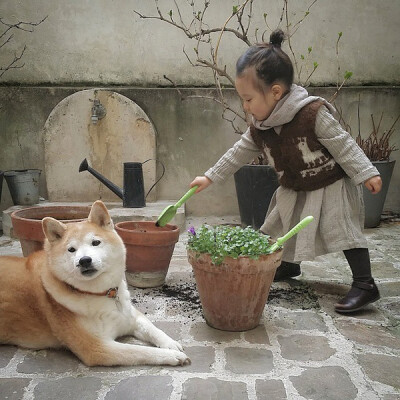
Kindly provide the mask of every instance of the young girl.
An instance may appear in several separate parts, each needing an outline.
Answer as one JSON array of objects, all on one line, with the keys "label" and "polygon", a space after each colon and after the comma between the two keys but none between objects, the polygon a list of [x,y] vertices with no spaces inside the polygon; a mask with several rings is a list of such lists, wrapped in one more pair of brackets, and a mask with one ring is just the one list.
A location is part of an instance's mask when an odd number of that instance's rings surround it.
[{"label": "young girl", "polygon": [[361,182],[373,193],[379,193],[382,184],[379,173],[349,134],[344,130],[333,116],[334,108],[322,98],[308,95],[305,89],[293,83],[293,66],[287,54],[280,49],[285,35],[280,29],[271,34],[269,43],[252,46],[238,59],[236,66],[236,89],[243,102],[245,111],[252,115],[252,124],[237,143],[221,157],[219,161],[202,176],[197,176],[189,186],[199,185],[198,193],[214,182],[221,182],[262,152],[272,166],[276,169],[280,184],[272,199],[261,231],[275,237],[281,236],[308,214],[314,217],[314,222],[296,235],[285,244],[282,257],[283,261],[276,274],[275,281],[300,275],[300,261],[313,259],[317,256],[333,252],[343,251],[352,271],[353,283],[349,293],[335,305],[335,311],[345,313],[354,312],[379,299],[380,295],[372,277],[369,253],[366,240],[363,235],[364,214]]}]

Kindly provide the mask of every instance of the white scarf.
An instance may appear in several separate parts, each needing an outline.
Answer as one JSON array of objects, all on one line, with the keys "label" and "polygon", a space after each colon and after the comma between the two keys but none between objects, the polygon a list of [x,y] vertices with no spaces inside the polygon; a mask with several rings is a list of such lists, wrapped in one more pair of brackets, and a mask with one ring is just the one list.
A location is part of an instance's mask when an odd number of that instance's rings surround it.
[{"label": "white scarf", "polygon": [[252,123],[257,129],[264,130],[273,128],[279,134],[283,125],[291,121],[300,109],[301,109],[306,105],[317,100],[322,100],[331,113],[334,114],[335,110],[333,106],[324,99],[318,96],[309,96],[307,90],[302,87],[292,83],[289,93],[279,100],[269,117],[265,120],[259,121],[252,117]]}]

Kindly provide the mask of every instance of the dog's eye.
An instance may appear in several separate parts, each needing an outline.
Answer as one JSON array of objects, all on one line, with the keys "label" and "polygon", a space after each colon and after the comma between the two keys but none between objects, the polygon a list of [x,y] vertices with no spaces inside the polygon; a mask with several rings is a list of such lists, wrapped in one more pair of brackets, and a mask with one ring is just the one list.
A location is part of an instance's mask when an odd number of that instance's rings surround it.
[{"label": "dog's eye", "polygon": [[93,240],[92,243],[93,246],[97,246],[101,243],[100,240]]},{"label": "dog's eye", "polygon": [[69,247],[71,248],[68,248],[68,251],[72,253],[76,251],[77,250],[73,247]]}]

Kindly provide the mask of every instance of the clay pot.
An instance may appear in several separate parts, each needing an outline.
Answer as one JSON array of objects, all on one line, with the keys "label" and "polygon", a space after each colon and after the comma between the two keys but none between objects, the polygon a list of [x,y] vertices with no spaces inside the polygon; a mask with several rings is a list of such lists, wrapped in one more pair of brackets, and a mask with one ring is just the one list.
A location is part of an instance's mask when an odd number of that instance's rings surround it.
[{"label": "clay pot", "polygon": [[32,207],[14,211],[11,215],[14,235],[19,238],[24,256],[26,257],[33,252],[43,249],[43,246],[45,237],[42,228],[42,224],[41,222],[44,217],[52,217],[65,223],[82,221],[88,217],[91,207],[89,206],[63,206],[48,206]]},{"label": "clay pot", "polygon": [[230,331],[245,331],[258,327],[276,271],[281,262],[282,250],[269,255],[260,256],[257,260],[246,257],[235,259],[226,256],[221,265],[214,265],[209,254],[201,254],[188,250],[188,259],[193,269],[204,316],[208,325],[221,330]]},{"label": "clay pot", "polygon": [[160,286],[164,284],[176,242],[179,240],[179,229],[177,226],[168,224],[163,227],[157,227],[153,221],[124,221],[116,224],[115,229],[122,239],[125,245],[127,251],[126,268],[126,274],[127,282],[133,286],[143,288]]}]

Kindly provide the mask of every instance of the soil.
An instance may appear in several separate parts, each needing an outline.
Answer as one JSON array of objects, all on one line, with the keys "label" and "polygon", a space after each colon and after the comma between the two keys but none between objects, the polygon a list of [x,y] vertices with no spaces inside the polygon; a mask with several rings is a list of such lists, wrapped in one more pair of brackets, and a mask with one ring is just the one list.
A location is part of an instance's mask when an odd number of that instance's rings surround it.
[{"label": "soil", "polygon": [[[146,303],[145,297],[149,297],[153,299],[158,298],[165,298],[167,301],[167,307],[188,317],[195,317],[202,314],[201,305],[195,282],[183,282],[168,285],[166,284],[159,288],[147,289],[143,289],[139,296],[144,298],[141,302]],[[268,299],[267,304],[274,306],[287,306],[294,307],[305,310],[310,309],[319,309],[320,307],[317,296],[312,289],[303,283],[295,282],[290,288],[284,289],[271,287]],[[133,302],[138,303],[134,299]]]},{"label": "soil", "polygon": [[278,306],[283,302],[288,303],[291,305],[304,310],[311,309],[319,309],[320,307],[317,296],[312,289],[305,284],[301,283],[297,283],[291,287],[287,289],[277,288],[272,287],[269,294],[268,299],[268,304]]}]

